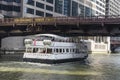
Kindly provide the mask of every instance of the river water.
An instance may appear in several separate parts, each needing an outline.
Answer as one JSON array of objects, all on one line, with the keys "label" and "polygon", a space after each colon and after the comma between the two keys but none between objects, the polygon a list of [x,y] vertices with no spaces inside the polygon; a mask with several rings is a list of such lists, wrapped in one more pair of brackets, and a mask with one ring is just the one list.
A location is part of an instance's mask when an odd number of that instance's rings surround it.
[{"label": "river water", "polygon": [[116,54],[104,55],[97,54],[99,55],[89,55],[88,59],[86,61],[82,62],[73,62],[50,65],[51,64],[30,63],[28,62],[24,62],[6,61],[0,61],[0,80],[120,80],[120,54]]}]

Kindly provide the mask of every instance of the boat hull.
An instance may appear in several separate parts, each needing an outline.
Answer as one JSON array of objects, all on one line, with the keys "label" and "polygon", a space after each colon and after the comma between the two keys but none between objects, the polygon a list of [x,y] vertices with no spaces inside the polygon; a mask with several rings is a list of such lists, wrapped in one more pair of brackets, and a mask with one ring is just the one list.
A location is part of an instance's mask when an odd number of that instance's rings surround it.
[{"label": "boat hull", "polygon": [[60,63],[69,62],[78,61],[82,61],[88,57],[88,54],[82,54],[84,53],[78,54],[46,54],[32,53],[34,54],[29,53],[25,53],[23,57],[23,61],[27,62],[31,62],[44,63],[53,64]]},{"label": "boat hull", "polygon": [[83,58],[77,58],[67,59],[55,60],[45,59],[41,59],[29,58],[24,58],[23,61],[28,62],[43,63],[52,64],[62,63],[69,62],[82,61],[84,61],[87,57],[87,56]]}]

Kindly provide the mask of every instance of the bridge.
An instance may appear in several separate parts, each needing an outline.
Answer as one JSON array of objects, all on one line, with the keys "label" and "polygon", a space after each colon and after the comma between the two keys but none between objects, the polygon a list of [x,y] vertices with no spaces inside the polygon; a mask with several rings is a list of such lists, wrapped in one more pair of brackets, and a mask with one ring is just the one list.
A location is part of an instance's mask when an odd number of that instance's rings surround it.
[{"label": "bridge", "polygon": [[0,37],[8,36],[21,35],[26,35],[40,33],[51,33],[63,35],[70,36],[87,36],[91,35],[90,36],[102,35],[100,36],[119,36],[120,34],[120,16],[114,17],[98,16],[100,17],[82,17],[78,16],[80,17],[44,17],[28,18],[6,18],[0,19]]}]

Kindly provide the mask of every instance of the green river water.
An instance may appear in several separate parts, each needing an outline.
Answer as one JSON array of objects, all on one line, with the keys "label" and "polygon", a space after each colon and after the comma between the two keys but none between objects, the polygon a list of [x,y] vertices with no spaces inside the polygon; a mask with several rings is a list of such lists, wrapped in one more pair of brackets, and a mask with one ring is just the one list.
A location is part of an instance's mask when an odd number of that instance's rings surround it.
[{"label": "green river water", "polygon": [[89,55],[88,59],[86,61],[82,62],[72,62],[57,64],[51,64],[53,65],[48,64],[34,63],[24,62],[6,61],[0,61],[0,80],[120,80],[120,54],[113,54],[103,55],[97,54],[99,55]]}]

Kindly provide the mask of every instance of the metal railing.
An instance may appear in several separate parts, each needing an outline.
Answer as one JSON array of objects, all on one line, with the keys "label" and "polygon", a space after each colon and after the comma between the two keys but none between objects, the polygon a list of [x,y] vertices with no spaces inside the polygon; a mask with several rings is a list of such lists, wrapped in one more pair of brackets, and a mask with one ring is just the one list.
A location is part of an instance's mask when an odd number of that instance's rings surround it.
[{"label": "metal railing", "polygon": [[72,24],[81,23],[87,24],[96,23],[104,23],[102,22],[107,23],[120,23],[120,15],[116,16],[115,15],[111,16],[98,16],[84,17],[79,16],[77,17],[45,17],[47,18],[43,17],[31,18],[4,18],[0,19],[0,24],[22,24],[37,23],[43,23],[47,24],[56,23],[66,24],[70,24],[74,23]]}]

